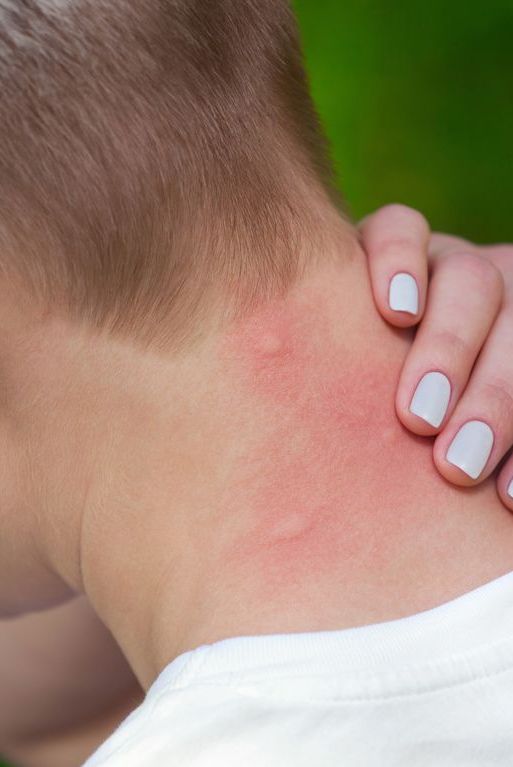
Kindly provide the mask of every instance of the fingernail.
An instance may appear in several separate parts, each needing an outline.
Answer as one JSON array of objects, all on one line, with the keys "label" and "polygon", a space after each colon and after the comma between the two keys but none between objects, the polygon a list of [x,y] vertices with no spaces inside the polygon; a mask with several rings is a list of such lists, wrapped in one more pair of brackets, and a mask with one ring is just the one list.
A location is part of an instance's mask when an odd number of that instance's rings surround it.
[{"label": "fingernail", "polygon": [[451,386],[448,378],[442,373],[433,371],[424,375],[418,384],[410,404],[410,412],[421,418],[434,427],[439,427],[445,417],[451,394]]},{"label": "fingernail", "polygon": [[417,284],[415,279],[410,274],[404,273],[398,273],[391,279],[389,290],[389,304],[391,309],[395,311],[402,311],[416,315],[418,312],[418,305],[419,301]]},{"label": "fingernail", "polygon": [[494,440],[493,430],[486,423],[479,421],[469,421],[461,427],[449,447],[446,457],[447,461],[460,469],[473,479],[477,479],[483,470],[490,456]]},{"label": "fingernail", "polygon": [[512,498],[513,498],[513,480],[511,480],[507,490],[507,494]]}]

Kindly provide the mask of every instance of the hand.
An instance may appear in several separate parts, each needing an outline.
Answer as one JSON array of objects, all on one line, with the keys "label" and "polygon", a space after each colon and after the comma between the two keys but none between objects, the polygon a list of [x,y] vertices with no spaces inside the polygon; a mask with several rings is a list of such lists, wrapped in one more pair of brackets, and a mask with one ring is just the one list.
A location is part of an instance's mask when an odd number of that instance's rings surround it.
[{"label": "hand", "polygon": [[[424,216],[401,205],[391,205],[377,211],[360,224],[361,239],[368,256],[373,291],[378,310],[391,325],[404,328],[420,324],[400,377],[396,399],[397,414],[404,426],[418,435],[437,435],[433,451],[435,466],[448,481],[461,486],[475,486],[490,476],[513,445],[513,245],[478,246],[459,238],[431,233]],[[497,473],[498,495],[509,509],[513,511],[513,457],[509,456]]]}]

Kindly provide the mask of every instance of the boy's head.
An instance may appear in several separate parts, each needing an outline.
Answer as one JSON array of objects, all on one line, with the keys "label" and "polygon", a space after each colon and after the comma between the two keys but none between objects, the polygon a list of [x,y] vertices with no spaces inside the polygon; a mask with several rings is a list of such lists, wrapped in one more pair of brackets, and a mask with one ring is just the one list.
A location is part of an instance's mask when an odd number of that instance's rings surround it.
[{"label": "boy's head", "polygon": [[332,191],[324,143],[306,83],[296,25],[287,0],[0,0],[0,270],[15,290],[25,291],[46,314],[59,314],[138,340],[173,344],[188,336],[211,306],[227,297],[235,308],[287,287],[300,269]]},{"label": "boy's head", "polygon": [[[339,225],[324,144],[308,91],[294,19],[286,0],[0,0],[0,402],[0,485],[2,489],[0,556],[0,615],[58,602],[83,583],[81,541],[89,537],[82,524],[86,507],[123,506],[121,530],[133,536],[124,481],[134,481],[136,497],[147,481],[156,493],[158,466],[167,482],[185,483],[184,456],[194,456],[193,445],[217,444],[204,424],[217,406],[209,406],[211,362],[201,363],[200,353],[179,355],[140,354],[136,346],[173,350],[203,328],[287,290],[308,262],[332,252]],[[113,498],[102,496],[107,485]]]}]

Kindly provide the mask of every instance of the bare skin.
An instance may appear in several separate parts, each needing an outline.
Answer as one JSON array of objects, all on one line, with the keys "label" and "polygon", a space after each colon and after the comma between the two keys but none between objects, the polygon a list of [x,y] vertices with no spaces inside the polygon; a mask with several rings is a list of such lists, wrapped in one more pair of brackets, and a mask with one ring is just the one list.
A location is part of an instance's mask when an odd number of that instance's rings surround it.
[{"label": "bare skin", "polygon": [[388,327],[374,312],[363,253],[341,238],[339,257],[310,271],[286,299],[260,307],[255,315],[214,330],[187,353],[168,358],[158,357],[33,314],[18,302],[3,301],[4,412],[2,422],[2,473],[6,481],[0,601],[6,613],[66,599],[72,589],[85,592],[121,647],[144,688],[177,653],[230,635],[339,628],[393,618],[434,606],[510,570],[513,563],[513,531],[510,515],[497,499],[492,480],[471,491],[450,487],[431,466],[431,443],[404,431],[394,413],[395,388],[410,337]]},{"label": "bare skin", "polygon": [[[492,413],[498,389],[494,382],[509,386],[508,358],[510,318],[511,246],[486,248],[447,236],[435,235],[428,242],[429,230],[426,220],[415,211],[394,204],[378,211],[361,224],[362,237],[370,262],[370,273],[376,307],[387,322],[399,328],[413,327],[422,316],[425,300],[428,257],[432,271],[429,289],[429,307],[397,381],[396,414],[406,428],[425,437],[438,431],[410,413],[409,404],[418,376],[434,365],[441,365],[449,373],[454,386],[452,408],[471,368],[471,379],[457,408],[467,403],[471,415]],[[55,609],[0,624],[0,750],[22,767],[77,766],[142,699],[142,690],[111,636],[84,598],[78,597]],[[308,382],[304,375],[298,376],[298,359],[304,368],[310,354],[314,368],[319,366],[311,345],[298,343],[304,321],[297,311],[300,305],[296,299],[294,306],[274,301],[252,314],[246,321],[232,325],[220,345],[225,365],[238,360],[244,390],[259,390],[268,403],[276,398],[294,409],[310,434],[308,441],[332,462],[337,456],[337,440],[330,446],[323,413],[332,406],[321,397],[301,397],[299,381]],[[312,519],[329,530],[327,504],[319,505],[315,486],[308,492],[308,478],[312,476],[310,461],[290,448],[291,439],[285,434],[284,445],[270,446],[260,462],[267,481],[258,503],[260,519],[249,542],[243,543],[228,561],[245,563],[248,557],[268,555],[269,601],[283,588],[283,573],[276,572],[277,551],[297,551],[305,537],[315,540],[315,524],[308,525],[308,504]],[[421,298],[418,315],[391,310],[387,299],[391,277],[399,271],[415,274]],[[452,417],[433,446],[434,464],[445,479],[460,486],[463,475],[445,461],[439,443],[451,425]],[[473,484],[483,481],[491,475],[508,434],[507,412],[495,428],[498,440],[485,472]],[[507,460],[496,477],[501,501],[511,509],[511,497],[507,492],[512,472]],[[286,512],[291,481],[297,489],[297,508],[280,516],[273,512],[277,505]],[[317,544],[324,556],[336,543],[327,536]],[[281,538],[272,547],[266,544],[271,530]],[[337,486],[327,469],[326,488]],[[309,324],[312,307],[302,299]],[[344,416],[343,399],[333,418]],[[279,457],[288,455],[286,472]],[[277,470],[280,477],[273,483],[268,481]],[[311,428],[316,412],[319,428]],[[484,333],[489,332],[483,348]]]}]

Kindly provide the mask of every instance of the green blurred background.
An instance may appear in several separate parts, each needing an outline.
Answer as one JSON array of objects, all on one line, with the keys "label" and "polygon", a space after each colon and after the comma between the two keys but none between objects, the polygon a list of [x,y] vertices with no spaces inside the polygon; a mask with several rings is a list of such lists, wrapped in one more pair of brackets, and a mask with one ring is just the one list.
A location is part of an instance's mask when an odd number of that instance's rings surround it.
[{"label": "green blurred background", "polygon": [[419,208],[429,219],[434,228],[467,236],[478,241],[513,241],[513,217],[510,211],[513,193],[513,0],[464,1],[420,0],[295,0],[315,99],[331,141],[340,184],[353,215],[358,217],[387,202],[402,202]]},{"label": "green blurred background", "polygon": [[355,218],[387,202],[401,202],[419,208],[428,218],[435,229],[463,235],[478,241],[513,241],[513,146],[513,0],[464,1],[420,0],[295,0],[315,99],[331,142],[341,187]]}]

